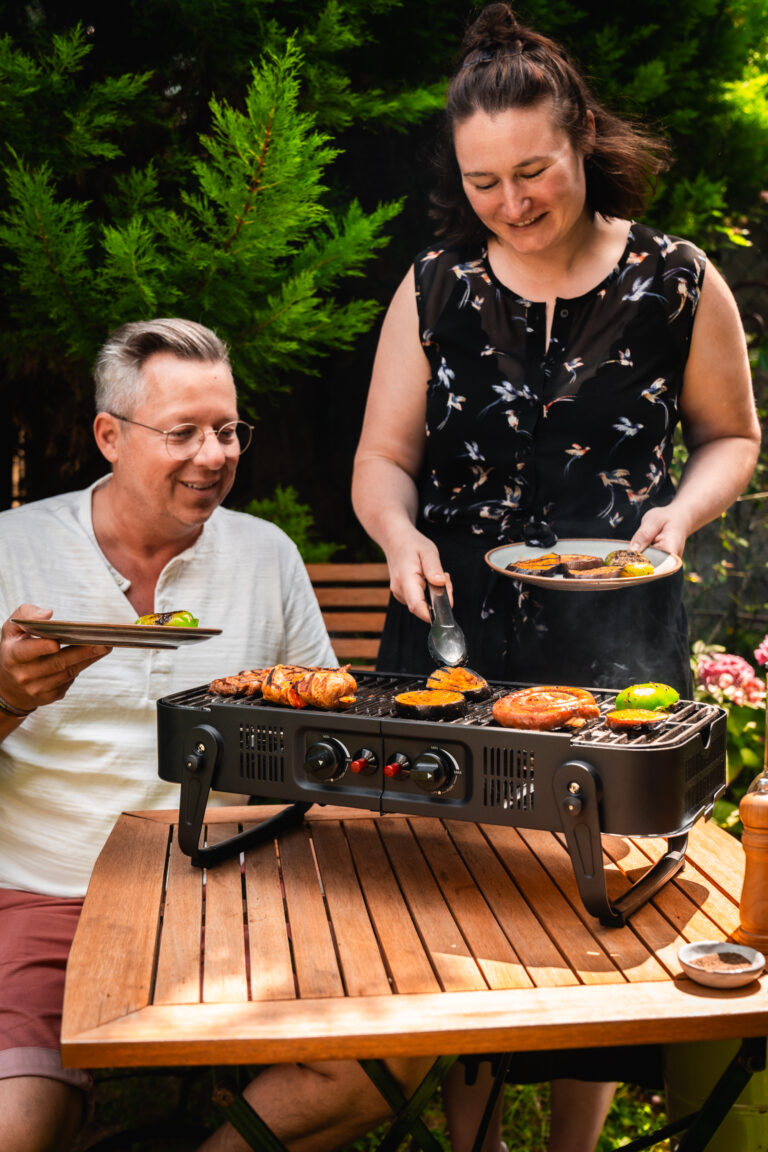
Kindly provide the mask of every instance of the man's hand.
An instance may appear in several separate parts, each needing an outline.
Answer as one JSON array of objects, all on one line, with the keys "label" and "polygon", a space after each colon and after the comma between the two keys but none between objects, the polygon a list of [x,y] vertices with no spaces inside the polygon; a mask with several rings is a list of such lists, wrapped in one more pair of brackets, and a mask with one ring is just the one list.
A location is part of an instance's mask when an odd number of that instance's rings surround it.
[{"label": "man's hand", "polygon": [[[110,652],[111,648],[103,645],[75,646],[62,647],[56,640],[35,637],[8,618],[0,631],[0,696],[12,708],[24,713],[62,698],[80,672]],[[53,611],[29,604],[23,604],[11,614],[28,619],[50,619]]]}]

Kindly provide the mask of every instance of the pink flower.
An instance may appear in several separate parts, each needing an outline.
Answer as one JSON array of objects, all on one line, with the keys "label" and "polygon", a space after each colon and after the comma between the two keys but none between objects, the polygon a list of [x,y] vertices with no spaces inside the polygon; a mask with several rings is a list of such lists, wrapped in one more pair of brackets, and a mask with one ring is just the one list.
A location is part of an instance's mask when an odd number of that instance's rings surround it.
[{"label": "pink flower", "polygon": [[763,666],[768,664],[768,633],[754,652],[755,659],[759,665]]},{"label": "pink flower", "polygon": [[726,653],[714,656],[708,656],[701,659],[698,664],[697,671],[697,677],[700,683],[710,687],[715,685],[723,689],[732,685],[740,686],[755,678],[754,668],[741,657]]}]

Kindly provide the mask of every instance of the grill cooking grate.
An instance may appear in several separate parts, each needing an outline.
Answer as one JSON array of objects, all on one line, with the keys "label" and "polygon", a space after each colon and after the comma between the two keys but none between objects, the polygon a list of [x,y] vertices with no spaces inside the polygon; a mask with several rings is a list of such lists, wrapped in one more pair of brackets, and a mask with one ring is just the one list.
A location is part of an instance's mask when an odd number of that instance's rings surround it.
[{"label": "grill cooking grate", "polygon": [[[577,746],[626,747],[638,748],[673,747],[687,742],[692,735],[711,725],[721,712],[717,707],[699,701],[681,701],[667,711],[667,718],[659,728],[636,733],[616,732],[607,727],[602,719],[614,707],[616,692],[591,688],[601,711],[601,718],[589,721],[581,730],[562,728],[557,732],[568,734],[572,743]],[[259,696],[237,697],[212,694],[204,687],[178,693],[173,697],[175,703],[190,707],[210,708],[215,705],[251,710],[267,708],[287,713],[300,711],[303,716],[322,715],[329,719],[336,715],[398,721],[393,700],[396,694],[424,688],[424,678],[364,673],[357,673],[358,686],[355,703],[338,713],[328,713],[310,709],[295,710],[267,703]],[[493,695],[482,702],[469,702],[465,716],[456,719],[436,722],[446,728],[487,727],[499,732],[510,731],[497,724],[491,713],[494,700],[524,685],[492,684]]]}]

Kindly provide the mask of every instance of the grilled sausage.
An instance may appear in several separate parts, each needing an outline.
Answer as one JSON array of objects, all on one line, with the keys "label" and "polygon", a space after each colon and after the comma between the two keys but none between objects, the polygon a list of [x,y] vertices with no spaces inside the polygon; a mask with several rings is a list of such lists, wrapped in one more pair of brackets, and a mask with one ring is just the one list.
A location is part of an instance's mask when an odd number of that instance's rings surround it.
[{"label": "grilled sausage", "polygon": [[591,693],[583,689],[561,686],[546,686],[522,689],[500,698],[493,704],[493,716],[498,723],[505,727],[547,731],[556,728],[577,717],[586,720],[600,716],[599,708]]}]

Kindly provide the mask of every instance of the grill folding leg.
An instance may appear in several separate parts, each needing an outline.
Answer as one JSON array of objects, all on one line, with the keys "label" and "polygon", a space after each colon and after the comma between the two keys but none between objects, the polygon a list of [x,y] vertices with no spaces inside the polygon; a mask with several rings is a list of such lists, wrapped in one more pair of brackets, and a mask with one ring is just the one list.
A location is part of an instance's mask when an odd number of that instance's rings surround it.
[{"label": "grill folding leg", "polygon": [[237,855],[249,848],[272,839],[279,832],[300,824],[312,803],[299,802],[288,805],[279,813],[261,822],[257,826],[213,845],[200,848],[200,840],[205,812],[215,771],[222,747],[221,734],[212,726],[201,724],[190,731],[181,774],[178,835],[180,848],[196,867],[208,867]]},{"label": "grill folding leg", "polygon": [[559,804],[562,824],[580,895],[587,911],[598,918],[602,925],[608,927],[622,927],[633,912],[644,903],[683,866],[688,839],[687,832],[668,837],[666,853],[637,880],[615,902],[608,898],[602,851],[598,783],[591,767],[585,762],[573,760],[563,764],[554,772],[553,783],[556,800]]}]

